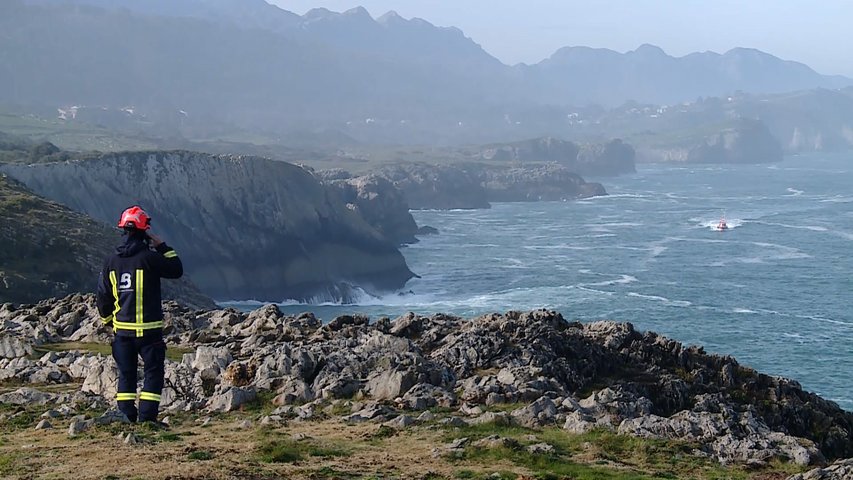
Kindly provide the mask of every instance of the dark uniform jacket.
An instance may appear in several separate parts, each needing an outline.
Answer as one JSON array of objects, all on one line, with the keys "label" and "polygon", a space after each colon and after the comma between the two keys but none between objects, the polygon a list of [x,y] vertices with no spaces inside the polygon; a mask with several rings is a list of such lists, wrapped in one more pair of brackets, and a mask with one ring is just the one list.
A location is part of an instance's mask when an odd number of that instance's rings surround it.
[{"label": "dark uniform jacket", "polygon": [[136,235],[129,235],[125,244],[117,247],[117,253],[107,259],[101,272],[97,290],[97,307],[104,324],[112,325],[117,335],[141,337],[150,332],[160,333],[163,325],[163,315],[161,303],[160,278],[180,278],[183,273],[183,266],[174,249],[162,243],[153,252],[143,237]]}]

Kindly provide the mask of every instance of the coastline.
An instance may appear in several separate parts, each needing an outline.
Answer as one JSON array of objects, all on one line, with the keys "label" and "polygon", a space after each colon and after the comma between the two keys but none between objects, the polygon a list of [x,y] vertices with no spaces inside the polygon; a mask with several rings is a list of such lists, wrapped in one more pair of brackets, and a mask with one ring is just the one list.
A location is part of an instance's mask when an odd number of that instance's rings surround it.
[{"label": "coastline", "polygon": [[[172,417],[181,432],[196,429],[195,420],[209,417],[220,426],[247,421],[250,432],[262,422],[280,435],[296,433],[295,423],[348,431],[350,426],[366,424],[376,429],[389,428],[407,437],[447,429],[463,432],[495,430],[500,446],[469,445],[466,441],[433,457],[441,460],[505,446],[499,432],[512,429],[548,442],[522,442],[523,450],[538,443],[551,445],[538,454],[577,464],[562,442],[594,436],[690,446],[685,459],[755,471],[785,470],[788,474],[853,456],[853,413],[802,389],[795,381],[765,375],[739,365],[734,358],[706,354],[701,347],[688,347],[650,332],[638,332],[630,323],[598,322],[584,324],[566,321],[559,313],[545,310],[486,315],[471,320],[442,314],[427,316],[411,314],[394,319],[342,315],[324,324],[310,314],[287,316],[272,304],[244,314],[235,310],[194,311],[167,301],[166,337],[171,350],[161,415]],[[0,401],[5,411],[4,428],[22,438],[32,438],[41,411],[65,409],[68,413],[49,420],[63,427],[78,422],[92,442],[106,442],[105,432],[141,434],[141,446],[156,450],[158,442],[102,413],[112,408],[115,372],[111,357],[104,355],[110,334],[97,325],[91,297],[78,295],[27,306],[1,306],[0,317],[4,323],[0,369],[6,382]],[[263,444],[266,430],[251,434]]]}]

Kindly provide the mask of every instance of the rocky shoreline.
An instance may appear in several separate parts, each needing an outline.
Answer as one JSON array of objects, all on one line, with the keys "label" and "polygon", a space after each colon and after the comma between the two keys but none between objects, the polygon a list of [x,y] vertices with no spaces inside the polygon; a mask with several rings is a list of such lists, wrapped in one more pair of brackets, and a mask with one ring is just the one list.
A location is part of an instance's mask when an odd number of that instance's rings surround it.
[{"label": "rocky shoreline", "polygon": [[[639,332],[631,324],[605,321],[584,324],[566,321],[559,313],[544,310],[487,315],[468,320],[443,314],[428,316],[409,314],[396,319],[341,316],[323,324],[311,313],[288,317],[271,304],[246,314],[231,309],[195,311],[167,301],[166,335],[169,346],[185,352],[180,361],[167,361],[163,414],[193,411],[228,412],[263,397],[276,405],[267,422],[283,418],[310,419],[320,412],[346,403],[344,422],[378,422],[405,428],[438,407],[451,412],[445,422],[516,425],[529,428],[562,427],[568,435],[599,430],[647,438],[687,441],[696,446],[692,454],[727,464],[747,464],[757,468],[777,459],[799,465],[824,465],[834,460],[853,457],[853,413],[804,390],[795,381],[762,374],[738,364],[735,358],[706,354],[701,347],[684,345],[651,332]],[[116,370],[111,356],[79,350],[47,351],[46,347],[70,342],[108,344],[111,334],[98,324],[92,296],[76,295],[29,305],[0,305],[0,379],[28,386],[0,395],[0,403],[36,405],[73,410],[75,405],[108,408],[114,401]],[[80,383],[79,391],[58,394],[43,386]],[[96,420],[80,419],[80,429]]]}]

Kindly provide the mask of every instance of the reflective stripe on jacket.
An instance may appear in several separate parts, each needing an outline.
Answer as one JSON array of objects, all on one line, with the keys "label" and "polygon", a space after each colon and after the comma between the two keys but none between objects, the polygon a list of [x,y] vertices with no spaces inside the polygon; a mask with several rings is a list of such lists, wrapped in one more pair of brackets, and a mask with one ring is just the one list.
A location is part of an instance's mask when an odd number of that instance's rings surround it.
[{"label": "reflective stripe on jacket", "polygon": [[142,337],[147,331],[163,328],[163,316],[161,303],[160,278],[180,278],[183,273],[182,263],[175,250],[163,243],[158,246],[155,251],[148,248],[146,244],[136,245],[129,242],[131,248],[126,248],[108,258],[105,263],[100,276],[97,294],[97,305],[102,321],[106,324],[112,324],[116,334]]}]

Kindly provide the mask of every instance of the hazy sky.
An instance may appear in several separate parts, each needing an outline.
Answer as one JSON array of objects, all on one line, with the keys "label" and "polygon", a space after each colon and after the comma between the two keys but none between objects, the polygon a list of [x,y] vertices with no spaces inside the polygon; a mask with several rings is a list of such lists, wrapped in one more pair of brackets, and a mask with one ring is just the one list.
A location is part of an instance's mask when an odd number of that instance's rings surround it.
[{"label": "hazy sky", "polygon": [[711,50],[721,53],[738,46],[757,48],[785,59],[800,61],[825,74],[842,74],[853,77],[853,1],[843,0],[491,0],[267,0],[287,10],[302,14],[314,7],[324,7],[334,11],[343,11],[361,4],[376,18],[391,9],[406,18],[421,17],[436,25],[458,27],[490,53],[505,63],[535,63],[549,56],[560,47],[580,45],[609,48],[623,53],[645,43],[657,44],[671,55],[680,56],[693,52]]}]

